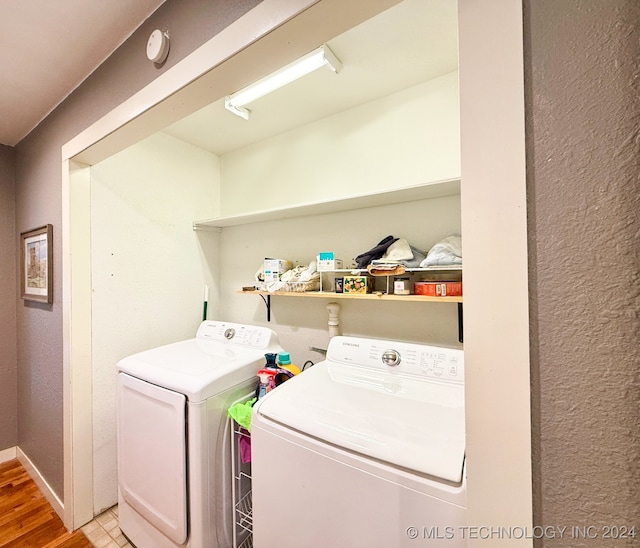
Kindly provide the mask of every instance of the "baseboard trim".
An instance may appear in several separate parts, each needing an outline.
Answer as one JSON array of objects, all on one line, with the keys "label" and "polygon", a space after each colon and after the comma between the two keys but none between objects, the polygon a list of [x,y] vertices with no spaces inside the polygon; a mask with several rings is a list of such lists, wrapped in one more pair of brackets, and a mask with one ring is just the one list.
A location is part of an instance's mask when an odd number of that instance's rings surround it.
[{"label": "baseboard trim", "polygon": [[18,459],[29,475],[33,480],[43,495],[51,505],[60,518],[64,520],[64,504],[52,489],[33,463],[31,461],[25,453],[18,447],[16,451]]},{"label": "baseboard trim", "polygon": [[0,451],[0,463],[3,463],[14,459],[17,458],[17,449],[16,447],[12,447]]}]

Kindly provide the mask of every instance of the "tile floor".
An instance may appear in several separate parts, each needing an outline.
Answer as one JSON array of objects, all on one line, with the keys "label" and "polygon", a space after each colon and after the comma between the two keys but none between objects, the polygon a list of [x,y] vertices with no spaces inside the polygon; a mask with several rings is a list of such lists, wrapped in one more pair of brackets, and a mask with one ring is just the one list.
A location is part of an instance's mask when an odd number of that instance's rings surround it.
[{"label": "tile floor", "polygon": [[99,515],[92,521],[80,529],[95,548],[133,548],[121,531],[118,525],[118,508],[117,505]]}]

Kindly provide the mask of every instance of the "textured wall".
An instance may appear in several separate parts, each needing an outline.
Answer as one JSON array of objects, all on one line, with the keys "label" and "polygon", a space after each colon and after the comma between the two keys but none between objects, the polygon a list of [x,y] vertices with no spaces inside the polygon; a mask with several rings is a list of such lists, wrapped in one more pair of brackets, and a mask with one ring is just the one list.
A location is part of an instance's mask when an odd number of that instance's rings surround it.
[{"label": "textured wall", "polygon": [[634,0],[526,0],[525,28],[527,100],[531,302],[535,520],[536,524],[593,527],[591,539],[544,538],[538,546],[637,546],[637,539],[605,539],[605,525],[640,525],[640,347],[638,343],[640,292],[639,276],[640,194],[639,176],[640,158],[640,3]]},{"label": "textured wall", "polygon": [[16,271],[17,237],[15,227],[14,149],[0,145],[0,451],[15,446],[17,441],[17,429],[16,408],[17,404],[16,371],[16,317],[17,281]]},{"label": "textured wall", "polygon": [[[34,463],[57,494],[62,498],[63,490],[62,318],[61,281],[61,146],[182,59],[252,7],[261,0],[168,0],[96,71],[16,148],[16,220],[18,233],[50,222],[54,228],[54,304],[49,306],[24,306],[20,303],[17,316],[18,346],[18,444]],[[165,65],[160,69],[146,59],[146,40],[154,28],[168,28],[171,36],[171,50]]]}]

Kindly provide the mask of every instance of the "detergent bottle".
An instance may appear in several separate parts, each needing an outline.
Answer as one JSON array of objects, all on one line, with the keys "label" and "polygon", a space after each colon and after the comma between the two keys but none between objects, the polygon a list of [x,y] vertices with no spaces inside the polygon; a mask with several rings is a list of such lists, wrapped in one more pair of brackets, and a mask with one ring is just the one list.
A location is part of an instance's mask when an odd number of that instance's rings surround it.
[{"label": "detergent bottle", "polygon": [[291,363],[290,354],[287,352],[281,352],[277,354],[278,368],[287,370],[295,376],[301,372],[299,368]]},{"label": "detergent bottle", "polygon": [[270,368],[274,369],[277,368],[276,360],[278,355],[275,353],[266,353],[265,356],[266,361],[265,368]]}]

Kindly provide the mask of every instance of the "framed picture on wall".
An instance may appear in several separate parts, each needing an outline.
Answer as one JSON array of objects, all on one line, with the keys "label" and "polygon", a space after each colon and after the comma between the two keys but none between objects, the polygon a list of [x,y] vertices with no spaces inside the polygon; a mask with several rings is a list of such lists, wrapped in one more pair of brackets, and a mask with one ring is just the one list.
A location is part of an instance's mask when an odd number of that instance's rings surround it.
[{"label": "framed picture on wall", "polygon": [[53,300],[53,257],[52,234],[52,225],[48,224],[21,234],[21,295],[22,299],[52,304]]}]

